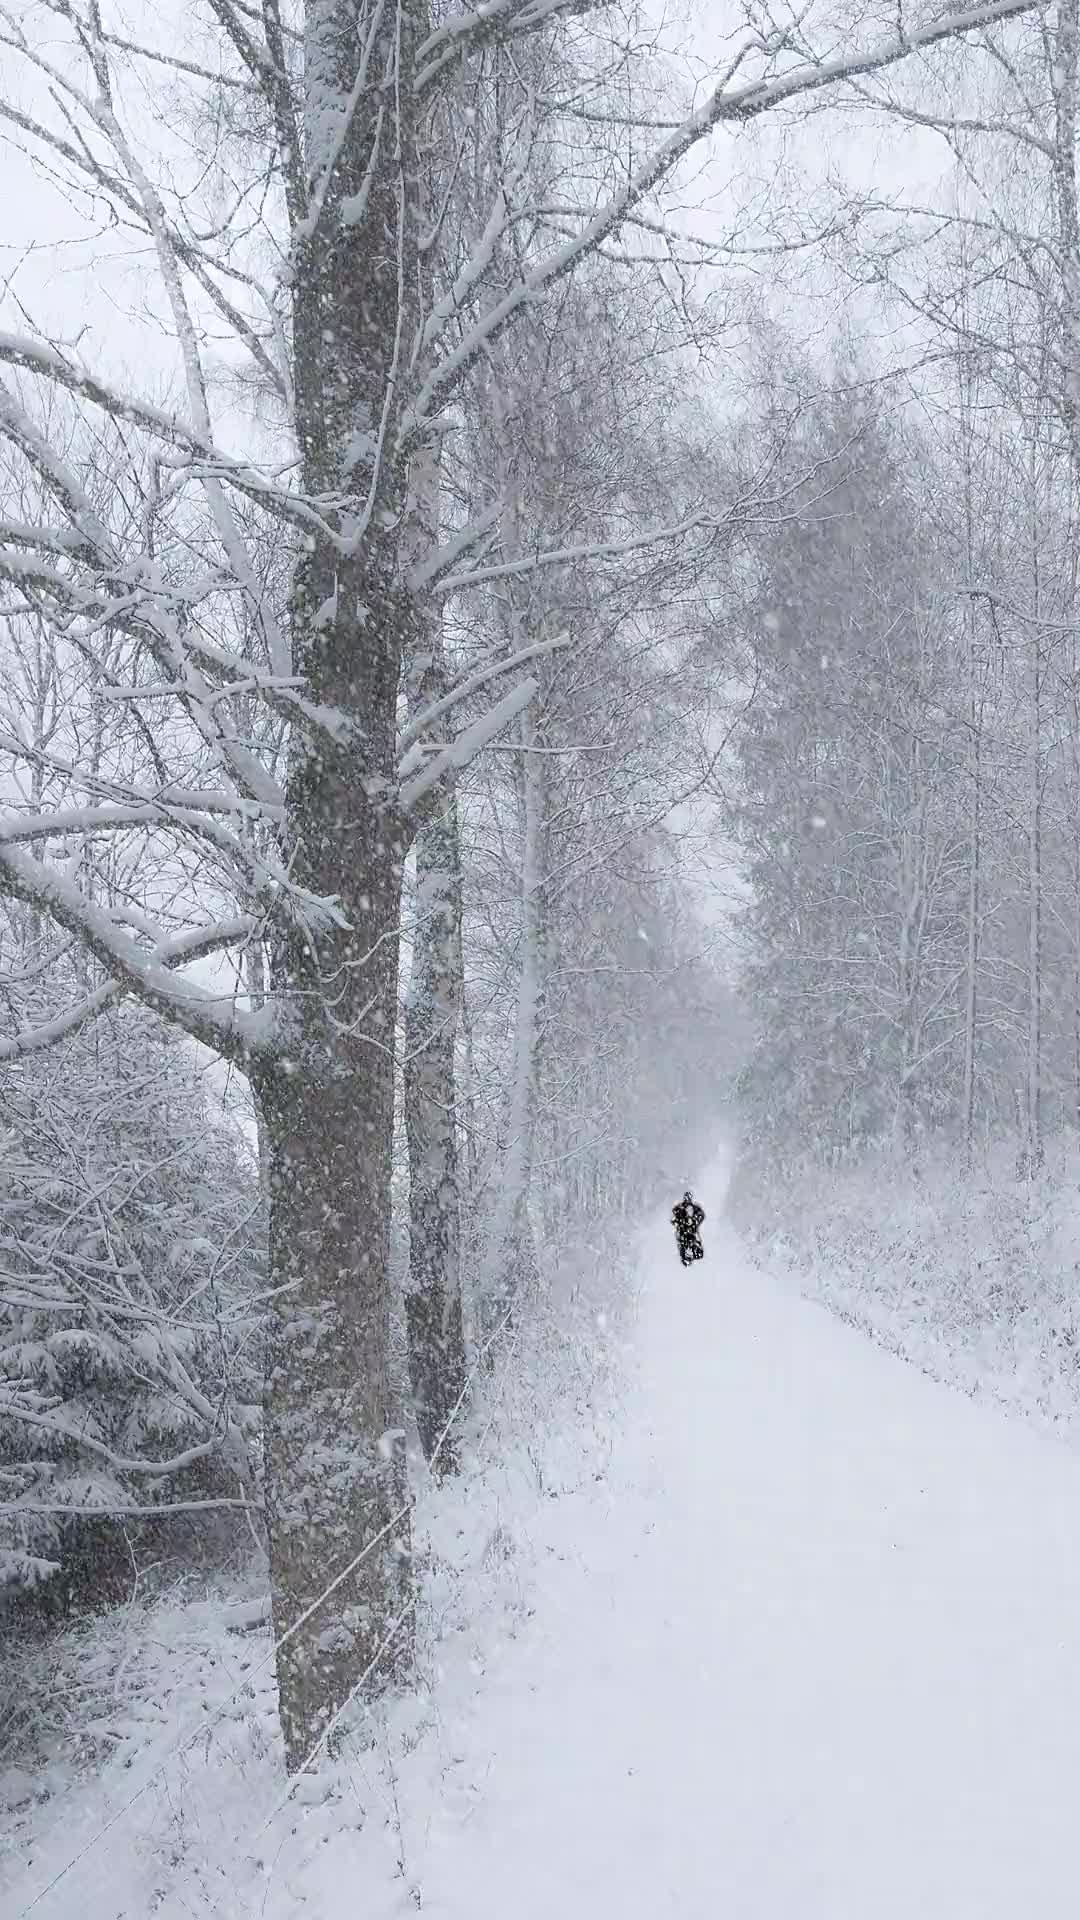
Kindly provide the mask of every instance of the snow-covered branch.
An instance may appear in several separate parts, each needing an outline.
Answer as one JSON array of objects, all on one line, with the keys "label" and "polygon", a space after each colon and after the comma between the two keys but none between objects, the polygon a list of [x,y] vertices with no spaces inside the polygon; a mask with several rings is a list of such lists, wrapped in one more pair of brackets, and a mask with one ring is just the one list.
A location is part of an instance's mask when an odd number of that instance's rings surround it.
[{"label": "snow-covered branch", "polygon": [[682,159],[717,127],[742,125],[776,108],[829,87],[895,66],[916,52],[1036,10],[1043,0],[987,0],[987,4],[953,10],[922,26],[882,37],[865,49],[844,51],[819,60],[803,61],[779,73],[767,73],[754,81],[732,87],[727,76],[685,120],[630,171],[628,179],[593,212],[570,238],[531,264],[523,265],[516,283],[467,329],[455,347],[431,371],[404,419],[402,431],[404,439],[416,434],[439,409],[484,348],[491,345],[529,303],[538,299],[617,231],[639,204],[670,177]]},{"label": "snow-covered branch", "polygon": [[417,49],[413,91],[422,96],[459,58],[490,42],[506,42],[537,32],[561,19],[567,20],[603,10],[609,0],[485,0],[485,4],[450,17],[439,25]]},{"label": "snow-covered branch", "polygon": [[399,737],[398,777],[403,780],[408,778],[420,761],[422,753],[417,744],[431,727],[464,701],[498,678],[570,644],[570,636],[565,633],[552,639],[536,643],[514,654],[487,662],[470,673],[440,698],[417,713]]},{"label": "snow-covered branch", "polygon": [[[158,947],[149,952],[121,930],[106,909],[89,898],[68,874],[40,862],[0,836],[0,891],[47,914],[55,923],[76,936],[112,976],[118,990],[129,991],[208,1046],[245,1068],[273,1050],[272,1024],[266,1014],[247,1013],[235,1006],[232,996],[214,994],[177,975]],[[245,920],[203,930],[195,935],[195,950],[212,950],[248,936],[251,922]]]},{"label": "snow-covered branch", "polygon": [[449,770],[460,771],[480,753],[526,708],[537,692],[537,682],[527,677],[463,732],[446,748],[434,751],[423,769],[405,782],[401,789],[401,804],[406,813],[413,812]]},{"label": "snow-covered branch", "polygon": [[196,1444],[170,1459],[154,1461],[123,1457],[95,1438],[51,1417],[25,1408],[6,1396],[0,1396],[0,1418],[11,1418],[37,1428],[71,1444],[108,1464],[113,1470],[126,1474],[153,1477],[168,1477],[181,1472],[218,1451],[221,1446],[223,1436]]},{"label": "snow-covered branch", "polygon": [[713,516],[699,511],[678,522],[659,526],[620,540],[599,541],[540,551],[466,572],[446,576],[438,584],[440,593],[450,594],[515,578],[524,577],[541,570],[585,562],[616,560],[656,547],[679,542],[695,534],[711,536],[730,529],[739,519],[738,507],[726,514]]},{"label": "snow-covered branch", "polygon": [[336,537],[322,510],[282,487],[248,461],[224,452],[198,434],[181,416],[117,388],[112,382],[76,364],[55,346],[29,335],[0,332],[0,361],[51,381],[107,413],[118,421],[136,427],[185,457],[183,470],[196,479],[218,479],[226,481],[275,516],[331,539]]}]

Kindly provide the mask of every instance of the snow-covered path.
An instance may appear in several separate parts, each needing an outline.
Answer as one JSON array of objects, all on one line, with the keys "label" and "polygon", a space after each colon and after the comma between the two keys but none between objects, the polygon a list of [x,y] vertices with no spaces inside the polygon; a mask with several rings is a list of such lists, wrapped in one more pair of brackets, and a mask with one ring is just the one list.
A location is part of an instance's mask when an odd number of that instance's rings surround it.
[{"label": "snow-covered path", "polygon": [[437,1811],[408,1821],[410,1868],[428,1914],[451,1920],[781,1920],[988,1920],[1073,1913],[1076,1906],[1075,1840],[1080,1796],[1080,1462],[1050,1440],[933,1384],[827,1316],[746,1269],[732,1240],[712,1226],[706,1264],[683,1273],[663,1231],[651,1246],[641,1325],[640,1402],[616,1471],[582,1538],[580,1506],[552,1515],[547,1568],[528,1633],[481,1691],[454,1773],[483,1787],[479,1802],[447,1787]]}]

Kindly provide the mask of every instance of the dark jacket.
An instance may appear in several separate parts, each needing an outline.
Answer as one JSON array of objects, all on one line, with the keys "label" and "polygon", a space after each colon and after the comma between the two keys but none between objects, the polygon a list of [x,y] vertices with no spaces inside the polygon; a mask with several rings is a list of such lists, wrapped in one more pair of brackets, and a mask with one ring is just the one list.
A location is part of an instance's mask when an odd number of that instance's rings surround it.
[{"label": "dark jacket", "polygon": [[672,1220],[679,1238],[689,1240],[696,1235],[706,1216],[703,1208],[696,1202],[683,1200],[679,1202],[673,1210]]}]

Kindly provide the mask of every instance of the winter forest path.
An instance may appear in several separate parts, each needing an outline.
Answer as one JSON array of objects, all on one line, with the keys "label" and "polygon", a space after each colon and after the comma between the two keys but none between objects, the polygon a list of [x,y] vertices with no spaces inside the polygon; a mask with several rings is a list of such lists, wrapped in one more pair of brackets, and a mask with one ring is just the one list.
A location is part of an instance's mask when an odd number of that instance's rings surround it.
[{"label": "winter forest path", "polygon": [[1051,1440],[938,1386],[746,1267],[707,1193],[706,1262],[683,1271],[666,1229],[650,1237],[628,1437],[587,1529],[556,1511],[535,1616],[500,1676],[486,1679],[462,1747],[483,1796],[467,1818],[448,1794],[409,1844],[425,1913],[452,1920],[950,1920],[1059,1915],[1075,1910],[1075,1825],[1080,1796],[1080,1462]]}]

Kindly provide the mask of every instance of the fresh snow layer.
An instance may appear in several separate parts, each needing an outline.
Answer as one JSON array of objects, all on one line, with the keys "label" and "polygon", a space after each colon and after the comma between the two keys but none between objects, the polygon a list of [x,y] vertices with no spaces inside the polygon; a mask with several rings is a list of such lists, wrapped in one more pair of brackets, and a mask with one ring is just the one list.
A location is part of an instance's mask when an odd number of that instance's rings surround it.
[{"label": "fresh snow layer", "polygon": [[452,1805],[434,1812],[418,1866],[425,1911],[452,1920],[756,1920],[989,1920],[1071,1912],[1075,1901],[1075,1834],[1080,1792],[1080,1463],[1054,1442],[932,1383],[826,1315],[741,1267],[735,1244],[708,1221],[705,1263],[683,1272],[664,1231],[652,1243],[641,1317],[641,1397],[606,1508],[553,1556],[530,1643],[478,1710],[473,1767],[483,1798],[467,1824]]},{"label": "fresh snow layer", "polygon": [[[213,1755],[215,1796],[199,1785],[196,1753],[158,1804],[171,1832],[120,1823],[34,1912],[93,1920],[141,1915],[389,1920],[415,1911],[446,1920],[1012,1920],[1075,1909],[1075,1833],[1080,1794],[1080,1460],[1051,1438],[935,1384],[744,1263],[706,1185],[705,1262],[681,1269],[666,1221],[646,1237],[634,1364],[613,1449],[499,1519],[517,1626],[464,1654],[448,1645],[444,1671],[410,1738],[390,1728],[323,1804],[291,1804],[286,1824],[266,1820],[281,1796],[272,1755],[248,1759],[244,1792],[230,1782],[228,1754]],[[87,1813],[36,1851],[29,1895],[87,1834]],[[233,1856],[208,1843],[216,1816]]]}]

